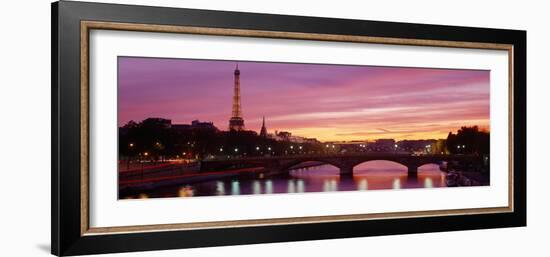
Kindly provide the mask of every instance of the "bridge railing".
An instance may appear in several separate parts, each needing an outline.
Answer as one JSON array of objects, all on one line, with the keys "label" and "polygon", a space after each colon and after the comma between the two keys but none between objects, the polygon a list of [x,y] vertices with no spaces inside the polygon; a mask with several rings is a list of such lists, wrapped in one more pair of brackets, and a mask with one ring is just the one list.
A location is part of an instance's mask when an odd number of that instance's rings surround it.
[{"label": "bridge railing", "polygon": [[203,159],[203,161],[234,161],[241,160],[245,161],[256,160],[271,160],[306,158],[315,158],[348,157],[385,157],[389,156],[396,157],[409,157],[413,156],[420,157],[438,157],[442,158],[457,157],[465,158],[463,157],[473,157],[476,155],[452,154],[422,154],[420,155],[412,153],[404,152],[370,152],[366,153],[344,153],[312,154],[277,155],[255,156],[240,156],[236,157],[227,155],[228,156],[215,156]]}]

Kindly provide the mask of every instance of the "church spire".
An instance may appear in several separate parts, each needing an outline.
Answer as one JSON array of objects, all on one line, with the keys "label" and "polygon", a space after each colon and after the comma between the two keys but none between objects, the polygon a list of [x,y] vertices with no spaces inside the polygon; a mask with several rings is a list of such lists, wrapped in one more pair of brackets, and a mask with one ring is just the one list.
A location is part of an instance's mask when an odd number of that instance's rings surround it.
[{"label": "church spire", "polygon": [[260,133],[261,138],[262,137],[267,137],[267,130],[265,124],[265,116],[263,116],[262,125]]}]

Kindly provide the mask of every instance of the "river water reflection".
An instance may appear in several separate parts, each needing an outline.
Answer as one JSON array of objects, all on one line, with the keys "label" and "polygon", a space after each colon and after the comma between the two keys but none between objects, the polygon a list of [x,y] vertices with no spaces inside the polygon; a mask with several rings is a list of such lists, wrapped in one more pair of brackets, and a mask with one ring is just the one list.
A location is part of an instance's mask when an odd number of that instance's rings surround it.
[{"label": "river water reflection", "polygon": [[386,161],[372,161],[355,166],[353,177],[340,177],[338,168],[330,165],[316,166],[291,170],[289,175],[283,175],[272,177],[264,177],[260,176],[231,178],[170,187],[155,190],[137,195],[125,197],[126,198],[139,198],[178,197],[226,195],[238,195],[288,193],[322,192],[391,189],[418,188],[446,187],[445,178],[445,173],[439,170],[439,166],[431,164],[420,167],[417,178],[412,179],[407,177],[407,168],[398,164]]}]

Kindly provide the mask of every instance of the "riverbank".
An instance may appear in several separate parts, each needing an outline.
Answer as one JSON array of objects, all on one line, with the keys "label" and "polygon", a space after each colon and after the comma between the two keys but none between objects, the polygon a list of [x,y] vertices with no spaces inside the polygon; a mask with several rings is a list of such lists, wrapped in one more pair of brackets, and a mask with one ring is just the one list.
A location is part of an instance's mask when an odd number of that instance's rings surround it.
[{"label": "riverbank", "polygon": [[242,169],[238,169],[234,170],[194,173],[152,177],[129,179],[123,181],[119,181],[119,195],[131,194],[143,190],[149,190],[161,187],[195,183],[232,177],[241,176],[247,174],[255,174],[263,171],[263,168],[246,168]]},{"label": "riverbank", "polygon": [[489,174],[485,173],[470,171],[452,171],[447,173],[446,178],[446,182],[448,186],[485,186],[490,185],[490,179]]}]

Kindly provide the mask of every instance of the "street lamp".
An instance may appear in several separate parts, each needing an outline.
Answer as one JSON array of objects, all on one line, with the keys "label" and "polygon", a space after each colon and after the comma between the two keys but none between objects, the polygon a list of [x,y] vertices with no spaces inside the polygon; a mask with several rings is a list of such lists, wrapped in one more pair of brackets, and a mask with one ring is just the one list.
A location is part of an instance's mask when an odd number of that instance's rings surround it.
[{"label": "street lamp", "polygon": [[134,144],[133,143],[129,143],[129,149],[127,161],[127,167],[128,171],[130,167],[130,162],[132,153],[133,153],[132,149],[134,146]]},{"label": "street lamp", "polygon": [[[144,177],[144,165],[142,161],[141,163],[141,178],[143,181]],[[149,154],[148,152],[144,152],[143,154],[146,158]]]}]

